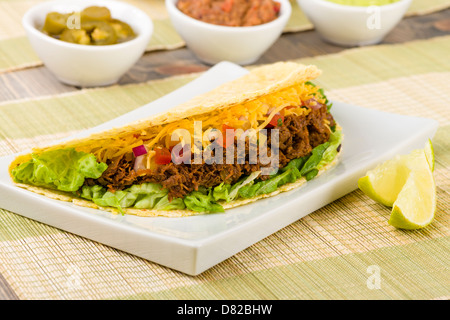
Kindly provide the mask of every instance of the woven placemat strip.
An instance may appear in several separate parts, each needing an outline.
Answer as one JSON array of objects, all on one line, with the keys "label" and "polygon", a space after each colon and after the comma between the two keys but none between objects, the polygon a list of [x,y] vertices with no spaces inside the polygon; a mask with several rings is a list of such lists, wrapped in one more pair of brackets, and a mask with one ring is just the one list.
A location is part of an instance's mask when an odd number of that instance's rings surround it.
[{"label": "woven placemat strip", "polygon": [[[197,75],[187,75],[135,85],[114,86],[105,88],[87,89],[76,92],[54,96],[0,103],[0,113],[4,121],[0,130],[0,139],[10,139],[35,138],[40,135],[50,139],[52,134],[58,134],[85,129],[107,121],[147,103],[175,89],[193,79]],[[423,41],[416,41],[401,45],[386,45],[348,50],[337,54],[297,60],[302,63],[316,65],[324,71],[316,81],[327,90],[360,86],[362,90],[368,90],[363,84],[372,84],[392,79],[405,78],[401,80],[392,80],[387,86],[390,95],[397,96],[395,89],[396,84],[402,85],[405,92],[402,97],[423,114],[427,109],[420,107],[420,103],[407,98],[411,94],[426,105],[428,99],[436,99],[435,91],[446,91],[445,88],[439,90],[432,85],[427,86],[432,93],[419,97],[414,89],[408,89],[409,80],[416,84],[417,80],[407,78],[410,76],[450,70],[450,62],[446,54],[450,49],[450,36]],[[365,103],[375,102],[381,99],[390,101],[389,95],[376,96],[378,88],[361,95],[353,95],[355,103],[362,105],[366,96],[370,93],[371,97]],[[335,97],[345,101],[353,96],[345,92]],[[437,101],[440,112],[445,114],[445,105]],[[55,115],[71,121],[54,121]],[[446,82],[429,80],[440,87]],[[0,143],[0,155],[10,153],[5,148],[3,153]],[[405,104],[403,111],[407,113],[409,104]],[[22,149],[29,147],[21,142]],[[389,68],[385,68],[383,64],[389,64]],[[402,53],[410,58],[405,59]],[[384,104],[378,104],[382,109]],[[446,118],[439,117],[440,121]]]},{"label": "woven placemat strip", "polygon": [[425,72],[437,72],[449,70],[450,66],[450,60],[444,57],[446,53],[450,50],[450,37],[437,37],[426,42],[420,41],[414,41],[403,44],[387,45],[379,45],[375,51],[373,47],[363,47],[348,50],[335,54],[311,58],[301,59],[301,62],[307,64],[315,64],[325,71],[317,81],[325,88],[341,88],[353,86],[366,83],[369,84],[394,78],[424,73]]},{"label": "woven placemat strip", "polygon": [[[20,23],[22,17],[26,10],[36,3],[43,2],[42,0],[2,0],[0,3],[0,72],[8,72],[31,67],[41,66],[42,63],[32,48]],[[126,1],[144,10],[149,16],[153,18],[155,28],[153,36],[146,51],[163,50],[171,50],[185,46],[185,43],[175,30],[172,25],[165,9],[163,0],[149,1],[127,0]],[[409,16],[428,14],[450,7],[450,0],[414,0],[406,15]],[[291,17],[285,28],[284,32],[298,32],[313,29],[313,26],[302,11],[297,4],[296,0],[290,0],[293,8]]]},{"label": "woven placemat strip", "polygon": [[[264,251],[265,240],[257,244],[196,277],[190,277],[156,265],[148,264],[143,260],[79,238],[69,234],[57,234],[36,238],[28,238],[16,243],[1,243],[0,258],[5,261],[12,261],[2,267],[2,273],[8,282],[20,286],[13,286],[19,297],[30,299],[211,299],[433,299],[448,295],[449,279],[449,238],[426,240],[402,246],[388,247],[361,253],[349,254],[270,267],[270,260],[284,259],[285,252],[276,250]],[[379,268],[381,275],[381,288],[372,290],[368,283],[370,274],[367,269],[372,266]],[[248,258],[253,260],[259,257],[259,263],[267,266],[259,270],[244,272]],[[294,243],[291,250],[297,250]]]},{"label": "woven placemat strip", "polygon": [[[21,299],[105,299],[112,298],[135,299],[299,299],[307,298],[436,299],[448,297],[449,279],[449,252],[450,168],[450,115],[445,112],[450,102],[450,93],[447,85],[450,81],[450,67],[444,56],[450,37],[393,46],[382,46],[346,51],[342,54],[308,59],[325,71],[320,81],[327,86],[330,97],[363,106],[392,112],[434,118],[440,122],[440,128],[433,140],[436,154],[436,177],[438,205],[435,221],[427,229],[410,232],[398,230],[388,225],[389,210],[369,199],[358,190],[345,196],[270,236],[196,277],[191,277],[134,256],[0,209],[0,272]],[[31,100],[11,102],[0,104],[0,118],[5,120],[0,128],[0,155],[4,155],[80,131],[120,115],[171,91],[193,79],[196,74],[151,82],[145,84],[84,90],[80,92]],[[374,63],[390,58],[392,54],[392,68],[398,68],[400,76],[393,72],[382,75],[385,70],[348,62],[363,61],[365,56]],[[369,266],[375,266],[381,269],[381,289],[371,290],[367,283]],[[433,60],[436,70],[426,63],[430,52],[437,53]],[[326,77],[330,73],[343,74],[346,86],[342,85],[339,77]],[[413,60],[396,63],[396,59]],[[402,57],[398,51],[408,53]]]}]

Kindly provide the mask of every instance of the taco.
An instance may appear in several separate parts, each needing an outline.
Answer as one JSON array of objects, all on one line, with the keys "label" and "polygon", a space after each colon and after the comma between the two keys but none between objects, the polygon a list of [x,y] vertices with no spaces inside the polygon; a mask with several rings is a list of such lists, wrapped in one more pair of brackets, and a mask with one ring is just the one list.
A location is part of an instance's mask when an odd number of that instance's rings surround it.
[{"label": "taco", "polygon": [[343,137],[342,128],[338,125],[330,112],[331,104],[320,87],[312,82],[322,72],[316,67],[287,62],[280,62],[254,69],[244,76],[197,97],[168,111],[137,121],[125,126],[93,134],[88,137],[76,139],[33,150],[16,158],[9,167],[11,178],[19,186],[54,199],[72,202],[77,205],[125,214],[176,217],[219,212],[297,188],[334,166],[338,161]]}]

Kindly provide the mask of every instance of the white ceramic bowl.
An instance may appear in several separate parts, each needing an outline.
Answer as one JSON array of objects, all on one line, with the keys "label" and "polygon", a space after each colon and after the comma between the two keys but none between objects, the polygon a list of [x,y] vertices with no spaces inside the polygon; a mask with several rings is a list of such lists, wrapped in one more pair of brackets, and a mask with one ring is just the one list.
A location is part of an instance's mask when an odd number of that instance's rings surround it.
[{"label": "white ceramic bowl", "polygon": [[406,12],[410,5],[412,0],[402,0],[387,5],[363,7],[338,4],[323,0],[297,0],[298,3],[302,10],[313,24],[316,30],[325,41],[342,46],[361,46],[379,43],[400,21]]},{"label": "white ceramic bowl", "polygon": [[[111,0],[58,0],[42,3],[33,7],[25,13],[22,22],[30,42],[33,48],[46,67],[62,82],[71,85],[86,87],[111,85],[116,82],[134,65],[144,52],[151,38],[153,31],[153,23],[147,14],[135,7],[125,3]],[[137,34],[136,38],[120,44],[97,46],[74,44],[55,39],[40,31],[44,23],[47,13],[54,11],[64,13],[76,12],[92,5],[105,6],[110,9],[112,17],[119,19],[129,24]]]},{"label": "white ceramic bowl", "polygon": [[259,59],[263,53],[267,51],[280,36],[290,17],[292,9],[288,0],[275,0],[281,4],[280,13],[278,18],[268,23],[256,26],[242,27],[219,26],[194,19],[183,13],[176,6],[177,0],[166,0],[166,7],[172,22],[176,30],[184,40],[188,48],[202,61],[208,64],[215,64],[221,61],[228,61],[243,65],[252,63]]}]

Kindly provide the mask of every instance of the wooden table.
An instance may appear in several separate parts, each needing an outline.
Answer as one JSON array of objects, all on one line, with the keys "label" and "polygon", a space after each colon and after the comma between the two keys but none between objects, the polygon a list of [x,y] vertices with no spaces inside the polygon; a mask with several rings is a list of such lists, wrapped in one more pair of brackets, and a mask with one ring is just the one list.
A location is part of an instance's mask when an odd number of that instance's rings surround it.
[{"label": "wooden table", "polygon": [[[120,84],[138,83],[177,75],[207,70],[210,66],[200,63],[188,49],[182,48],[177,50],[146,53],[131,70],[120,80]],[[0,74],[0,102],[19,99],[36,97],[80,90],[80,88],[67,86],[58,82],[45,67],[38,67],[15,72]],[[284,34],[275,44],[256,64],[264,64],[284,60],[295,59],[339,52],[347,48],[344,48],[325,43],[320,39],[315,31]],[[384,39],[383,43],[400,43],[420,39],[426,39],[438,36],[448,35],[450,31],[450,8],[433,14],[406,18]],[[12,300],[19,299],[0,273],[0,299]]]}]

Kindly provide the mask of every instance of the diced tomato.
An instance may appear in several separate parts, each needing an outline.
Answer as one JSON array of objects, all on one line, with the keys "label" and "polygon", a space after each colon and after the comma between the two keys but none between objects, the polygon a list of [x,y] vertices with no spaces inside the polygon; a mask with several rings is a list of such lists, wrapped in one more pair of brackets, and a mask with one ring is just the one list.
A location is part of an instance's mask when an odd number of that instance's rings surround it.
[{"label": "diced tomato", "polygon": [[278,2],[274,2],[274,9],[275,13],[278,13],[280,10],[281,4]]},{"label": "diced tomato", "polygon": [[171,162],[171,152],[166,148],[157,148],[154,150],[155,152],[154,160],[155,158],[155,163],[160,165],[167,164]]},{"label": "diced tomato", "polygon": [[233,4],[233,0],[227,0],[222,4],[221,9],[226,12],[230,12],[232,8]]},{"label": "diced tomato", "polygon": [[234,130],[234,128],[225,124],[223,124],[222,127],[222,132],[226,132],[227,128],[229,130]]},{"label": "diced tomato", "polygon": [[234,143],[235,130],[236,129],[232,127],[225,124],[223,124],[222,127],[222,131],[223,137],[225,137],[224,143],[221,145],[226,148]]},{"label": "diced tomato", "polygon": [[225,124],[224,125],[223,123],[221,133],[222,131],[222,137],[219,137],[216,142],[224,148],[227,148],[227,146],[232,145],[234,142],[235,131],[234,133],[235,128],[232,127]]},{"label": "diced tomato", "polygon": [[269,123],[266,127],[267,128],[281,127],[284,121],[284,115],[281,113],[276,113],[272,118]]}]

